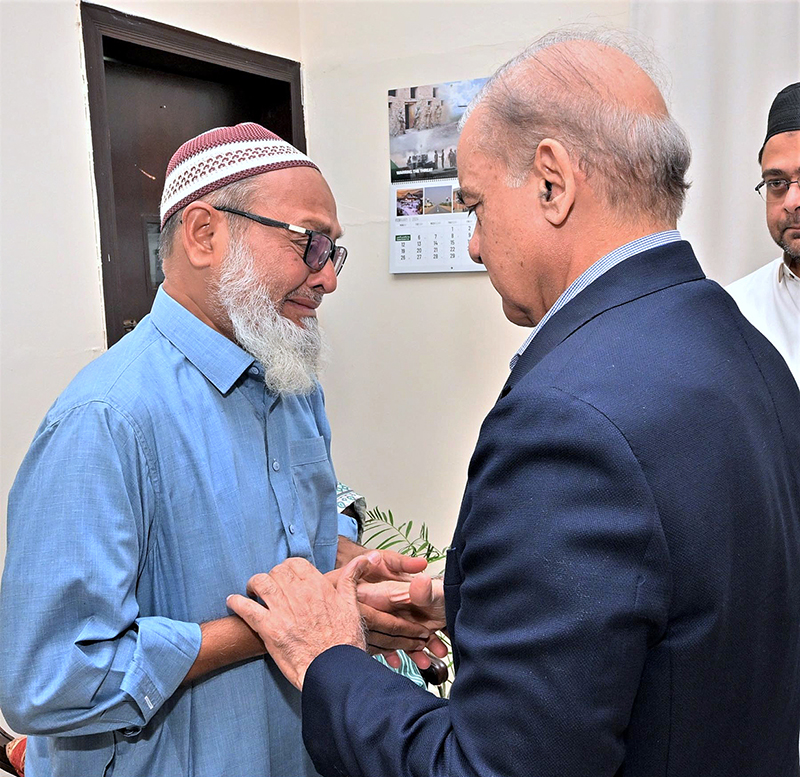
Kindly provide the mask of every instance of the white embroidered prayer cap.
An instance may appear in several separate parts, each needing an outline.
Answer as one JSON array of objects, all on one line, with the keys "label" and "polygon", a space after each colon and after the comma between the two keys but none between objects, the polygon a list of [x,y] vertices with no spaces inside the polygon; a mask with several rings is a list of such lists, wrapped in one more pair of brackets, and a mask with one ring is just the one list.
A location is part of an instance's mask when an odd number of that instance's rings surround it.
[{"label": "white embroidered prayer cap", "polygon": [[205,132],[181,145],[169,162],[160,206],[161,229],[170,216],[190,203],[217,189],[239,180],[275,170],[303,166],[319,169],[306,155],[261,125],[250,122],[228,127],[221,127]]}]

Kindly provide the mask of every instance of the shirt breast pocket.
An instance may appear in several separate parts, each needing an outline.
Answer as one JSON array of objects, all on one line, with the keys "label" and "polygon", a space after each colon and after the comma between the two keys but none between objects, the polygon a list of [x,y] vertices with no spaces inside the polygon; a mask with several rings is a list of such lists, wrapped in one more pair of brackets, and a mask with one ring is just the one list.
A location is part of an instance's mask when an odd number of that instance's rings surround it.
[{"label": "shirt breast pocket", "polygon": [[336,483],[324,438],[320,437],[290,441],[289,447],[292,469],[292,476],[309,541],[312,547],[337,543],[337,516],[335,499]]}]

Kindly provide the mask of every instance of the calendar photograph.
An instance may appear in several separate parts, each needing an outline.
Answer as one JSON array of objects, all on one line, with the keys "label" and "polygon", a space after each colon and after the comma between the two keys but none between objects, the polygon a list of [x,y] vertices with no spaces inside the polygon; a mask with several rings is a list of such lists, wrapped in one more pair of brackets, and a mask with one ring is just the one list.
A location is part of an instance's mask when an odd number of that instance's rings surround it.
[{"label": "calendar photograph", "polygon": [[461,196],[461,191],[460,187],[454,187],[452,200],[453,204],[452,211],[454,213],[462,213],[468,211],[468,207],[464,203]]},{"label": "calendar photograph", "polygon": [[452,185],[443,186],[425,187],[424,192],[424,214],[443,214],[452,212]]},{"label": "calendar photograph", "polygon": [[388,92],[390,147],[390,163],[391,179],[393,183],[457,177],[457,163],[458,123],[470,101],[480,90],[487,78],[394,89]]},{"label": "calendar photograph", "polygon": [[423,211],[423,188],[417,189],[398,189],[396,192],[396,215],[399,217],[407,216],[422,215]]}]

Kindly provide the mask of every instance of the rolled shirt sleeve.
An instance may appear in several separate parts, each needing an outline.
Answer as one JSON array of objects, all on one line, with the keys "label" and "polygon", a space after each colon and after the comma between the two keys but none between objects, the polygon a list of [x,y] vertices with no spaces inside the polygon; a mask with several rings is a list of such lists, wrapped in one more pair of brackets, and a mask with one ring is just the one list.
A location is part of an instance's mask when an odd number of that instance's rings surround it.
[{"label": "rolled shirt sleeve", "polygon": [[111,730],[138,731],[176,690],[196,658],[201,642],[199,625],[161,617],[141,617],[136,597],[137,581],[146,560],[156,491],[142,440],[131,418],[108,402],[91,401],[45,420],[28,452],[8,500],[8,540],[15,553],[8,555],[0,593],[0,706],[11,725],[19,732],[45,734],[92,734]]},{"label": "rolled shirt sleeve", "polygon": [[[366,499],[348,486],[341,482],[337,482],[336,488],[338,519],[338,534],[356,542],[360,542],[367,516]],[[346,515],[342,512],[350,506],[359,518]]]}]

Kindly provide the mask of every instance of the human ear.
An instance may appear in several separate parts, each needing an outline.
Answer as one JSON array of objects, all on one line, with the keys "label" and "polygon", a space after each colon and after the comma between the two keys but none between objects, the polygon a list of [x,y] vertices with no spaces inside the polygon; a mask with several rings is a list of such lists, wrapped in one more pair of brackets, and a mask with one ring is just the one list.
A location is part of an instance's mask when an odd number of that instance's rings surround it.
[{"label": "human ear", "polygon": [[227,232],[225,219],[219,212],[201,200],[189,204],[184,208],[181,220],[181,235],[184,251],[192,267],[196,269],[204,269],[216,266],[222,258],[227,240]]},{"label": "human ear", "polygon": [[545,137],[538,146],[534,160],[533,170],[540,189],[539,193],[543,215],[553,226],[560,226],[567,218],[572,208],[575,197],[575,177],[569,153],[559,141]]}]

